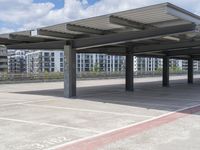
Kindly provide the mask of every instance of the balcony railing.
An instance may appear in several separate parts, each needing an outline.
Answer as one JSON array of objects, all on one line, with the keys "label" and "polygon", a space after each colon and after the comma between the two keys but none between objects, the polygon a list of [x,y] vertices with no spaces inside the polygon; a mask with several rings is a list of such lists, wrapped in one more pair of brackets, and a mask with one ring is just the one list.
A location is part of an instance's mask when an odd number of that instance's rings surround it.
[{"label": "balcony railing", "polygon": [[0,58],[0,62],[8,62],[8,60],[4,58]]},{"label": "balcony railing", "polygon": [[[63,80],[64,78],[64,73],[56,72],[48,73],[50,72],[40,73],[1,73],[0,71],[0,81],[10,81],[8,82],[17,81],[46,81],[59,80]],[[80,72],[82,73],[77,73],[77,78],[81,79],[96,78],[124,78],[125,74],[124,72]],[[135,72],[135,77],[148,77],[161,76],[162,74],[162,72],[152,71],[138,71],[140,72]],[[185,71],[181,71],[183,72],[171,72],[171,75],[184,75],[188,72]],[[199,74],[200,72],[195,72],[195,74]]]},{"label": "balcony railing", "polygon": [[2,64],[2,66],[0,63],[0,69],[7,69],[8,67],[8,65],[6,65]]}]

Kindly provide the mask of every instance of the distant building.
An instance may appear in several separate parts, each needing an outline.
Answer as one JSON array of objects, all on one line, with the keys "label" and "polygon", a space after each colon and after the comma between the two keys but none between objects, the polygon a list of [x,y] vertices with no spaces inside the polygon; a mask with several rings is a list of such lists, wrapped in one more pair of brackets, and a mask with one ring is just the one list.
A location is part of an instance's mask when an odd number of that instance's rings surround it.
[{"label": "distant building", "polygon": [[30,73],[47,72],[63,72],[64,68],[64,56],[63,52],[59,51],[34,51],[36,52],[31,52],[26,54],[26,62],[27,72]]},{"label": "distant building", "polygon": [[[13,50],[9,50],[8,53],[9,57],[8,58],[8,71],[14,73],[21,73],[26,72],[30,73],[47,72],[64,72],[64,52],[59,50],[55,50],[53,51],[49,50],[43,51],[37,50],[39,51],[17,50],[18,51]],[[103,54],[86,54],[82,53],[76,55],[76,63],[77,73],[88,72],[93,71],[109,73],[120,72],[124,73],[125,69],[126,61],[124,56],[114,56]],[[137,72],[147,72],[145,73],[152,72],[162,69],[162,63],[163,65],[162,59],[158,58],[136,57],[134,55],[134,71]],[[172,68],[179,70],[187,71],[187,60],[182,60],[170,59],[170,64],[168,65]],[[198,71],[200,68],[200,62],[194,60],[194,71]]]},{"label": "distant building", "polygon": [[108,73],[115,72],[123,72],[125,67],[125,57],[121,56],[114,56],[102,54],[77,54],[77,72],[83,72],[94,71],[96,70]]},{"label": "distant building", "polygon": [[26,72],[26,63],[25,54],[30,51],[20,50],[15,50],[17,51],[12,52],[14,51],[9,51],[8,62],[8,72],[13,73],[22,73]]},{"label": "distant building", "polygon": [[[188,61],[186,60],[182,60],[182,70],[187,71],[188,65]],[[199,63],[198,61],[194,61],[193,63],[193,67],[194,71],[198,71],[200,69],[199,66],[200,68]]]},{"label": "distant building", "polygon": [[137,60],[137,70],[141,72],[155,71],[160,68],[162,68],[162,59],[156,58],[150,58],[142,57],[138,57]]},{"label": "distant building", "polygon": [[7,72],[8,70],[8,66],[7,61],[8,63],[7,55],[7,51],[6,47],[2,46],[0,46],[0,72]]},{"label": "distant building", "polygon": [[169,64],[170,67],[173,68],[178,68],[182,70],[183,68],[183,60],[174,59],[170,59]]},{"label": "distant building", "polygon": [[[125,57],[121,56],[113,56],[102,54],[77,54],[77,64],[76,62],[77,73],[84,72],[95,71],[108,72],[106,73],[115,72],[123,72],[125,67]],[[27,72],[31,72],[35,73],[42,72],[63,72],[64,70],[64,52],[62,51],[34,51],[36,52],[27,53],[26,56],[26,64]]]}]

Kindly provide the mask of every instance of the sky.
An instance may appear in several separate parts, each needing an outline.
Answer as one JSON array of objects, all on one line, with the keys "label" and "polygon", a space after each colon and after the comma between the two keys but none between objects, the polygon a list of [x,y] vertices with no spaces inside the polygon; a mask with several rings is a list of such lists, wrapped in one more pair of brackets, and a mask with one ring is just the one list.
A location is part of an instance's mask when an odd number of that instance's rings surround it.
[{"label": "sky", "polygon": [[0,0],[0,33],[5,33],[33,29],[40,27],[66,22],[79,19],[91,17],[105,14],[130,9],[166,2],[170,2],[192,12],[200,15],[200,4],[199,0],[175,0],[177,1],[171,0]]}]

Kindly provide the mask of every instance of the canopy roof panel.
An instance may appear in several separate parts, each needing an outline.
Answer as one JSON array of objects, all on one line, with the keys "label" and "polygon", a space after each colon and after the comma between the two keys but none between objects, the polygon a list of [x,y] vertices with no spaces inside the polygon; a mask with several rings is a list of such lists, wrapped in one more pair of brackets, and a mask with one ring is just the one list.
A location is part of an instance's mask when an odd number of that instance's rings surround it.
[{"label": "canopy roof panel", "polygon": [[161,4],[155,5],[136,9],[125,11],[114,13],[102,16],[94,17],[86,19],[79,20],[61,24],[53,26],[42,28],[43,29],[55,31],[65,32],[70,33],[78,33],[76,32],[72,32],[65,27],[69,24],[97,29],[102,30],[107,30],[124,29],[124,26],[118,25],[110,22],[110,17],[113,16],[124,19],[132,21],[146,24],[150,24],[154,25],[158,27],[163,26],[163,24],[170,26],[175,25],[181,24],[185,24],[191,22],[190,20],[182,19],[181,15],[180,17],[176,16],[169,11],[172,9],[175,11],[177,11],[181,14],[185,14],[195,19],[197,19],[195,23],[199,24],[200,22],[199,18],[198,16],[180,8],[169,3],[165,3]]},{"label": "canopy roof panel", "polygon": [[25,49],[27,48],[32,49],[36,49],[38,48],[43,49],[56,48],[56,46],[59,48],[63,48],[63,44],[70,41],[75,49],[87,52],[89,48],[93,49],[98,47],[119,46],[135,45],[139,49],[140,46],[157,45],[166,45],[166,43],[175,43],[195,41],[200,41],[199,37],[199,33],[200,17],[194,14],[174,5],[169,3],[164,3],[160,4],[125,11],[113,13],[101,16],[78,20],[50,26],[39,28],[32,30],[11,33],[9,34],[0,34],[0,44],[5,44],[9,48],[15,49],[20,48]]}]

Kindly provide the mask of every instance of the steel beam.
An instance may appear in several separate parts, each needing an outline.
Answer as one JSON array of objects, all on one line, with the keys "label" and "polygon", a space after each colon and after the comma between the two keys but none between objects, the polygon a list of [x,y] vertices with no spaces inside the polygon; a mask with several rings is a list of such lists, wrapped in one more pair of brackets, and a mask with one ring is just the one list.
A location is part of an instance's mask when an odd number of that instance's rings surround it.
[{"label": "steel beam", "polygon": [[33,37],[25,35],[11,34],[9,36],[10,39],[22,42],[34,42],[32,43],[37,42],[43,42],[47,40],[48,39],[46,39],[39,37]]},{"label": "steel beam", "polygon": [[135,53],[153,52],[157,52],[173,50],[180,50],[192,47],[200,47],[200,41],[188,41],[186,42],[174,42],[166,44],[159,44],[161,45],[156,44],[143,46],[136,46],[134,50]]},{"label": "steel beam", "polygon": [[14,44],[19,42],[15,40],[12,40],[5,38],[0,37],[0,43],[1,45]]},{"label": "steel beam", "polygon": [[191,32],[195,30],[196,26],[197,25],[192,24],[189,24],[185,25],[179,25],[171,27],[157,28],[150,29],[141,31],[123,32],[119,33],[111,34],[100,36],[90,38],[76,39],[73,42],[73,47],[77,49],[82,49],[95,47],[99,47],[109,45],[114,45],[122,43],[130,42],[135,41],[140,41],[150,39],[154,39],[159,38],[164,36],[169,35],[179,34],[185,32]]},{"label": "steel beam", "polygon": [[85,53],[83,52],[88,53],[109,53],[107,52],[112,53],[125,53],[126,51],[126,47],[114,46],[108,46],[104,47],[101,47],[93,48],[85,50],[86,49],[81,50],[77,50],[78,53]]},{"label": "steel beam", "polygon": [[127,48],[126,57],[126,91],[134,91],[134,78],[133,80],[134,76],[134,66],[133,55],[130,49],[132,48]]},{"label": "steel beam", "polygon": [[153,26],[151,25],[145,24],[138,22],[130,20],[120,17],[112,15],[109,17],[109,19],[110,23],[122,26],[129,27],[136,29],[143,30],[151,28],[153,28]]},{"label": "steel beam", "polygon": [[168,56],[164,56],[163,59],[163,80],[162,78],[163,83],[163,87],[169,87],[169,57]]},{"label": "steel beam", "polygon": [[68,45],[64,46],[64,95],[66,98],[70,98],[76,96],[76,53],[74,49],[72,49],[71,45]]},{"label": "steel beam", "polygon": [[103,35],[107,33],[108,31],[97,29],[83,26],[72,24],[67,24],[67,29],[71,31],[80,32],[84,33],[91,34]]},{"label": "steel beam", "polygon": [[33,50],[37,49],[35,50],[42,49],[40,50],[45,50],[49,49],[47,50],[55,49],[53,50],[59,49],[63,49],[64,45],[66,45],[66,41],[49,41],[51,42],[47,42],[31,43],[23,43],[8,45],[6,45],[7,49],[26,49]]},{"label": "steel beam", "polygon": [[188,59],[188,84],[193,84],[193,58],[192,57]]},{"label": "steel beam", "polygon": [[73,34],[60,32],[47,30],[41,29],[35,29],[37,30],[33,30],[31,33],[31,36],[36,37],[40,37],[52,39],[52,38],[55,39],[72,39],[76,37],[78,35]]},{"label": "steel beam", "polygon": [[[28,33],[30,32],[27,32],[27,34],[20,34],[20,32],[15,32],[17,33],[5,34],[0,35],[0,38],[5,39],[12,41],[15,41],[19,43],[26,42],[41,42],[45,41],[45,39],[36,37],[31,37]],[[16,42],[13,42],[14,44]],[[12,42],[10,43],[12,44]]]},{"label": "steel beam", "polygon": [[188,22],[193,22],[197,24],[200,24],[200,17],[197,15],[192,13],[185,10],[170,3],[167,3],[168,8],[167,6],[166,10],[167,14],[171,15],[177,18],[179,18]]},{"label": "steel beam", "polygon": [[192,55],[193,60],[200,60],[200,55]]},{"label": "steel beam", "polygon": [[200,54],[200,48],[186,48],[188,49],[180,50],[174,51],[176,50],[172,51],[168,51],[167,54],[169,56],[185,55],[191,55]]}]

